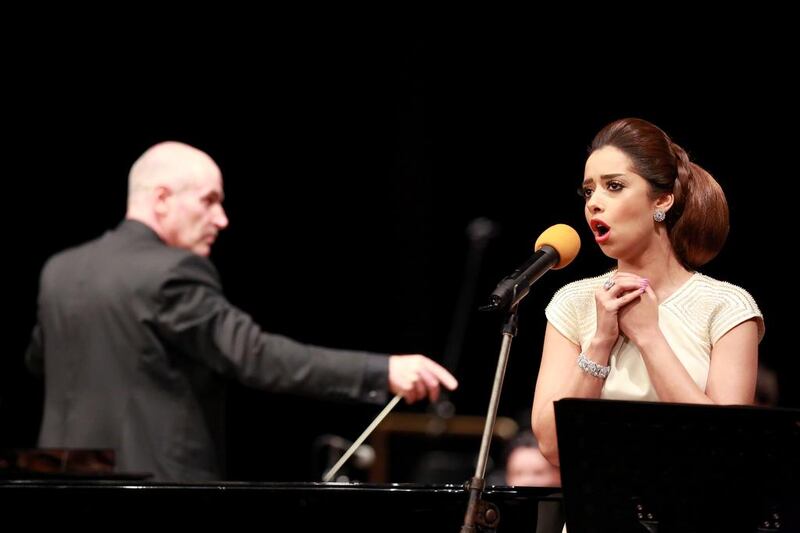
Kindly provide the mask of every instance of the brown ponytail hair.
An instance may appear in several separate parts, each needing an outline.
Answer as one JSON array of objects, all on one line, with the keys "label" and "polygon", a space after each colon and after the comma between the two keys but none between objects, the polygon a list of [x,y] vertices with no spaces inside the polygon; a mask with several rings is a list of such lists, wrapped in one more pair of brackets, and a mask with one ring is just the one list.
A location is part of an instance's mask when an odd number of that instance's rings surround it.
[{"label": "brown ponytail hair", "polygon": [[633,163],[632,171],[642,176],[650,183],[653,198],[663,193],[673,193],[674,203],[667,213],[665,221],[672,246],[679,260],[687,269],[694,270],[706,263],[718,254],[726,239],[729,229],[729,217],[727,201],[721,187],[711,175],[700,166],[690,161],[687,153],[670,139],[668,135],[652,123],[636,118],[625,118],[608,124],[595,137],[591,144],[590,153],[606,146],[613,146],[626,154]]}]

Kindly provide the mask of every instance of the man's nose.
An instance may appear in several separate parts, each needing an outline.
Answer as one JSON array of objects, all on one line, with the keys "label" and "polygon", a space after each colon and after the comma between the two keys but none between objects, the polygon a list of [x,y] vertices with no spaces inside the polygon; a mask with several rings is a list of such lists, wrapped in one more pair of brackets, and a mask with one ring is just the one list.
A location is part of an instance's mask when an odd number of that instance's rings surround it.
[{"label": "man's nose", "polygon": [[220,230],[225,228],[228,226],[229,222],[224,209],[220,204],[214,218],[214,223]]}]

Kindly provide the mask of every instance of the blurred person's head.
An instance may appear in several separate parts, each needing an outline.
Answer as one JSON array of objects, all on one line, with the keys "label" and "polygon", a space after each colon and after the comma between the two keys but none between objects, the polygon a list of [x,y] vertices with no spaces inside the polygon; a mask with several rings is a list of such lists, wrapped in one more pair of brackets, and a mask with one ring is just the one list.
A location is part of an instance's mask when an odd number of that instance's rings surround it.
[{"label": "blurred person's head", "polygon": [[560,486],[560,470],[549,462],[540,451],[534,435],[529,431],[524,431],[515,436],[509,443],[506,456],[506,484],[510,486],[526,486],[555,487]]},{"label": "blurred person's head", "polygon": [[755,404],[760,406],[771,407],[777,406],[779,402],[779,386],[777,374],[775,371],[759,363],[757,374],[757,378],[755,398]]}]

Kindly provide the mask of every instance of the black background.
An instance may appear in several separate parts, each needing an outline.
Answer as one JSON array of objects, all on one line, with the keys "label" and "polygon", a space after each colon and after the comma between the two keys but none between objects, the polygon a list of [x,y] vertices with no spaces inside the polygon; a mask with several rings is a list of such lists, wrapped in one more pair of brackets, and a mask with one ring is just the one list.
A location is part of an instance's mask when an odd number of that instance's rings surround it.
[{"label": "black background", "polygon": [[[521,307],[520,333],[513,346],[499,414],[523,419],[531,404],[545,322],[542,311],[556,289],[567,282],[603,271],[611,265],[592,242],[575,189],[581,180],[587,145],[596,131],[613,119],[637,115],[661,126],[724,186],[731,209],[731,233],[724,251],[701,271],[749,289],[766,316],[767,335],[761,345],[761,359],[780,373],[782,406],[800,406],[790,326],[797,278],[789,256],[796,208],[796,107],[781,42],[709,45],[708,49],[657,53],[644,47],[640,58],[601,44],[570,56],[559,39],[536,39],[500,28],[422,32],[296,24],[287,30],[274,20],[263,38],[248,35],[222,50],[213,39],[140,47],[135,52],[101,51],[104,41],[76,41],[10,61],[5,113],[4,172],[6,176],[6,338],[0,364],[0,446],[34,446],[41,408],[41,383],[26,374],[21,360],[34,319],[38,272],[48,255],[98,235],[124,217],[127,169],[140,153],[159,140],[178,139],[207,151],[223,169],[229,225],[212,253],[230,300],[253,315],[265,328],[309,343],[396,353],[423,353],[442,360],[469,247],[464,228],[477,217],[488,217],[501,229],[487,248],[476,289],[481,302],[499,280],[528,257],[537,234],[554,223],[569,223],[579,230],[584,246],[572,266],[543,276]],[[233,479],[311,480],[311,441],[322,432],[356,438],[377,410],[254,391],[235,385],[229,405],[229,468]],[[453,370],[462,385],[452,397],[459,414],[485,415],[500,342],[500,318],[472,312],[460,364]],[[424,411],[424,406],[401,406],[399,410]]]}]

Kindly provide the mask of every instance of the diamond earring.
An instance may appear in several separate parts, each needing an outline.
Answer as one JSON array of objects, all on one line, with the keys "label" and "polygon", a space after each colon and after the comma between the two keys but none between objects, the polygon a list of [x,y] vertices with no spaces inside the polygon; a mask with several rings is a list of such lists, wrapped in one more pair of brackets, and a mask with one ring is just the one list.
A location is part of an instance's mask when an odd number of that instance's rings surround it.
[{"label": "diamond earring", "polygon": [[661,209],[656,209],[653,214],[653,218],[656,222],[660,222],[659,223],[664,221],[666,216],[664,211]]}]

